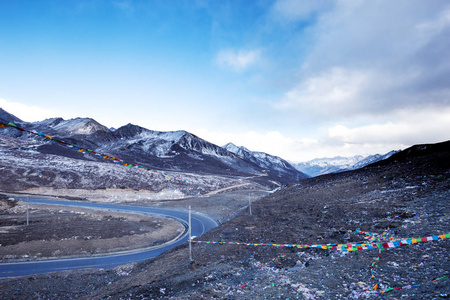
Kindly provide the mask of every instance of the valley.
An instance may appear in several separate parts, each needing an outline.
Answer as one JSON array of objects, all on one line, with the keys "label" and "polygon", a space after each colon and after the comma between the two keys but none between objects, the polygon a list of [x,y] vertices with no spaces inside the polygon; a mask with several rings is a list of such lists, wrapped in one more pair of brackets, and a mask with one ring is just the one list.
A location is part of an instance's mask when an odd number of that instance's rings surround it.
[{"label": "valley", "polygon": [[[23,229],[25,202],[16,202],[15,198],[51,196],[91,203],[186,210],[190,205],[195,212],[212,218],[219,226],[201,235],[197,235],[192,243],[194,261],[189,263],[189,244],[182,243],[154,258],[105,269],[84,269],[0,279],[1,297],[7,299],[193,299],[209,298],[252,299],[361,299],[379,296],[407,299],[431,299],[449,294],[449,258],[450,142],[414,146],[359,169],[309,178],[304,174],[294,170],[283,160],[232,145],[220,148],[185,132],[159,133],[128,124],[122,130],[108,131],[92,120],[83,119],[67,120],[54,119],[40,124],[22,123],[35,129],[41,126],[69,141],[85,143],[81,151],[9,128],[0,137],[1,154],[0,165],[0,194],[4,194],[2,221],[6,225],[1,231],[12,238],[4,248],[3,260],[29,260],[63,256],[94,256],[101,253],[134,249],[163,243],[180,233],[180,227],[160,218],[134,219],[129,216],[70,210],[33,206],[31,217],[36,216],[43,227],[34,239],[29,235],[14,238],[11,231]],[[125,159],[115,163],[83,150],[92,148]],[[59,234],[51,233],[66,225],[70,219],[76,225]],[[372,240],[388,247],[366,249]],[[155,168],[147,170],[139,165],[154,164]],[[28,252],[38,240],[40,244],[34,252]],[[43,243],[54,247],[44,253],[43,248]],[[116,144],[100,143],[103,137],[105,141],[114,140]],[[100,224],[107,226],[100,231],[93,230]],[[75,132],[66,130],[68,123]],[[400,246],[406,239],[413,242]]]}]

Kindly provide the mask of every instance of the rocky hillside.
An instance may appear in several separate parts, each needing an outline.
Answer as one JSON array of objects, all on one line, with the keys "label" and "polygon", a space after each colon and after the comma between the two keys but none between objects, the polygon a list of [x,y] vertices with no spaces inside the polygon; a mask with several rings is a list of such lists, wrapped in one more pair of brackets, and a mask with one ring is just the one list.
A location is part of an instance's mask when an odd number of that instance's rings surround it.
[{"label": "rocky hillside", "polygon": [[[449,274],[450,270],[450,239],[408,245],[382,251],[378,260],[378,250],[342,251],[289,247],[211,244],[193,243],[195,263],[189,271],[185,269],[187,255],[186,248],[181,247],[153,261],[142,264],[134,269],[135,273],[95,293],[99,297],[112,294],[114,300],[129,294],[136,299],[141,296],[152,298],[165,298],[174,297],[178,299],[199,298],[272,299],[362,299],[375,297],[382,294],[389,298],[416,299],[431,299],[450,294]],[[450,233],[450,141],[440,144],[414,146],[377,165],[372,165],[359,170],[321,176],[301,181],[267,197],[252,206],[252,216],[243,215],[200,237],[200,241],[281,244],[319,244],[366,243],[378,235],[386,241],[404,238],[433,236]],[[152,282],[136,280],[139,278],[152,278]],[[355,230],[369,233],[364,235]]]},{"label": "rocky hillside", "polygon": [[[436,299],[448,297],[450,293],[450,240],[439,238],[434,241],[422,241],[393,248],[373,249],[346,251],[332,250],[331,245],[342,244],[386,243],[408,238],[438,237],[450,233],[450,141],[441,144],[413,146],[387,160],[358,170],[320,176],[295,183],[253,204],[251,217],[247,213],[218,227],[197,239],[211,243],[193,243],[194,263],[188,267],[188,245],[182,245],[154,259],[140,264],[107,271],[85,272],[70,272],[33,276],[29,278],[10,280],[3,284],[2,296],[6,298],[39,296],[45,298],[124,299],[369,299],[382,296],[388,299]],[[306,247],[312,245],[330,245],[327,249]],[[291,247],[293,244],[306,245],[301,247]]]},{"label": "rocky hillside", "polygon": [[[274,160],[283,160],[272,156],[260,157],[258,163],[229,151],[185,131],[161,132],[149,130],[139,126],[129,124],[116,129],[110,129],[89,118],[79,118],[68,120],[57,118],[31,123],[22,121],[4,110],[0,110],[0,121],[4,124],[12,121],[27,131],[21,131],[9,126],[0,128],[0,142],[2,158],[0,166],[6,176],[0,183],[0,189],[14,191],[38,187],[87,189],[110,188],[127,188],[159,191],[165,188],[173,188],[194,191],[194,194],[207,192],[213,189],[236,185],[272,189],[304,177],[302,173],[294,169],[288,164],[272,164]],[[136,170],[119,169],[114,160],[106,160],[92,151],[76,151],[70,144],[122,159],[127,163],[163,171],[182,178],[188,186],[180,186],[180,182],[167,181],[164,177]],[[46,139],[38,135],[50,135],[52,140]],[[57,142],[61,140],[70,145]],[[264,165],[264,159],[270,162]],[[208,182],[208,187],[203,185]]]}]

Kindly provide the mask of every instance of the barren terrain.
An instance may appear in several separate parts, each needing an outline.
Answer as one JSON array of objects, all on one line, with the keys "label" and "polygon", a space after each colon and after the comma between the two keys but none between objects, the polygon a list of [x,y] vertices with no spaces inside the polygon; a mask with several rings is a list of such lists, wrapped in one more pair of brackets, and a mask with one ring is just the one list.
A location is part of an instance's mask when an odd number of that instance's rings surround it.
[{"label": "barren terrain", "polygon": [[[181,245],[155,258],[139,264],[132,264],[109,270],[71,271],[0,280],[0,297],[7,299],[277,299],[371,299],[379,296],[386,299],[431,299],[448,298],[450,294],[450,239],[421,242],[381,251],[374,249],[351,251],[289,247],[280,244],[320,244],[365,243],[375,236],[383,241],[434,236],[450,233],[450,151],[447,145],[434,153],[417,147],[418,153],[410,151],[389,161],[354,171],[317,177],[295,183],[252,204],[252,216],[247,210],[195,240],[209,242],[192,244],[194,263],[188,264],[188,244]],[[216,242],[264,243],[271,244],[266,246],[222,244]],[[359,234],[355,230],[368,231],[368,235]],[[238,200],[243,204],[249,199],[242,197]],[[165,204],[180,204],[179,199]]]}]

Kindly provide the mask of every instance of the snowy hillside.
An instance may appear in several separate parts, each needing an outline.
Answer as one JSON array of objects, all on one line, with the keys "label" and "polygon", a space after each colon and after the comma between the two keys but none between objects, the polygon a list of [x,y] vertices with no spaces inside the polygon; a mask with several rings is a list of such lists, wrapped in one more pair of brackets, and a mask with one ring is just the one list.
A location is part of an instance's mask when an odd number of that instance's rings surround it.
[{"label": "snowy hillside", "polygon": [[[0,134],[3,141],[2,156],[5,163],[11,159],[8,165],[12,164],[11,175],[15,180],[16,189],[35,180],[33,173],[39,174],[46,168],[45,164],[49,162],[60,167],[60,174],[67,174],[60,179],[55,169],[51,170],[53,180],[42,182],[42,184],[61,188],[65,185],[72,188],[80,184],[79,188],[94,188],[94,186],[104,186],[103,180],[95,180],[96,184],[89,185],[77,175],[73,175],[73,166],[78,166],[76,174],[85,174],[81,178],[90,178],[87,174],[96,173],[92,166],[98,164],[99,171],[107,165],[118,167],[113,160],[106,160],[90,151],[77,151],[53,140],[58,140],[113,157],[117,157],[127,163],[176,174],[187,173],[205,176],[217,176],[230,179],[228,184],[221,181],[213,186],[227,186],[234,180],[249,180],[270,189],[305,177],[283,159],[258,152],[248,153],[240,155],[209,142],[183,130],[167,132],[153,131],[136,125],[128,124],[117,129],[112,130],[89,118],[78,118],[67,120],[60,118],[54,118],[36,122],[25,122],[0,109],[0,117],[3,123],[14,122],[26,131],[20,131],[11,127],[2,128]],[[17,163],[17,157],[28,158],[32,155],[34,173],[14,169],[20,165],[24,166],[28,163]],[[126,181],[128,183],[118,183],[120,187],[141,185],[141,183]],[[111,183],[106,185],[114,187],[119,177],[114,177]],[[46,139],[36,133],[51,136],[51,139]],[[61,161],[73,161],[67,164],[57,164]],[[239,186],[248,186],[240,181]],[[24,178],[20,179],[20,174],[25,174]],[[40,181],[31,186],[38,186]],[[149,189],[160,189],[155,186]],[[164,184],[164,180],[156,185]],[[205,191],[211,189],[205,187]]]},{"label": "snowy hillside", "polygon": [[[24,142],[17,139],[0,135],[0,173],[2,174],[0,182],[0,190],[7,191],[21,191],[26,190],[30,193],[44,193],[43,187],[47,192],[53,190],[55,194],[70,194],[70,190],[74,189],[81,190],[101,190],[123,194],[129,191],[147,191],[146,198],[153,199],[179,198],[200,195],[212,191],[246,183],[246,187],[259,189],[264,188],[257,183],[227,176],[204,174],[180,173],[171,172],[183,180],[171,180],[160,174],[153,172],[148,172],[135,168],[129,168],[103,160],[99,161],[82,159],[82,153],[77,157],[70,157],[43,153],[39,150],[39,146],[30,142]],[[56,143],[53,147],[60,147]]]}]

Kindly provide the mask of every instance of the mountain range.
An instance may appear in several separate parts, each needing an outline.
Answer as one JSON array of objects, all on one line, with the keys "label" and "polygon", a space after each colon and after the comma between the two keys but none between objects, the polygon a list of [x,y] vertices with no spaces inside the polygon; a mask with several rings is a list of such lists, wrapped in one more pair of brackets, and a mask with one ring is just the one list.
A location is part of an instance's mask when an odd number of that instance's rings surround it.
[{"label": "mountain range", "polygon": [[[91,118],[78,118],[67,120],[60,118],[54,118],[36,122],[25,122],[0,108],[0,122],[4,123],[13,122],[18,126],[30,131],[41,132],[54,138],[87,149],[91,149],[108,155],[117,157],[132,164],[137,164],[153,169],[180,173],[208,176],[212,175],[244,179],[251,178],[256,182],[268,188],[273,188],[308,176],[294,168],[291,164],[281,158],[260,152],[252,152],[243,147],[236,147],[231,144],[221,147],[207,141],[193,134],[183,130],[166,132],[154,131],[136,125],[128,124],[116,129],[110,129]],[[3,136],[3,148],[23,152],[23,157],[38,153],[46,159],[49,155],[77,161],[88,161],[92,163],[113,164],[89,153],[80,153],[44,138],[24,132],[9,128],[1,128],[0,137]]]},{"label": "mountain range", "polygon": [[309,161],[298,163],[293,163],[293,166],[298,170],[306,174],[311,177],[332,173],[336,173],[345,171],[354,170],[358,169],[379,161],[386,159],[399,152],[401,150],[393,150],[383,155],[379,154],[362,156],[364,155],[358,155],[347,157],[338,156],[331,158],[317,158]]},{"label": "mountain range", "polygon": [[[0,108],[0,122],[6,123],[12,122],[30,130],[41,132],[84,148],[89,148],[112,156],[116,156],[132,164],[142,165],[150,168],[172,172],[184,172],[207,175],[214,175],[244,178],[253,178],[254,182],[272,188],[309,177],[314,177],[320,175],[358,169],[365,166],[388,158],[399,151],[392,151],[383,155],[378,154],[365,156],[359,155],[349,157],[317,158],[303,163],[291,163],[279,157],[262,152],[251,151],[243,146],[236,146],[232,142],[220,147],[184,130],[165,132],[151,130],[132,124],[125,125],[117,129],[109,128],[90,118],[78,118],[67,120],[60,118],[53,118],[35,122],[26,122]],[[71,159],[104,162],[101,158],[71,150],[40,137],[28,134],[9,128],[3,128],[0,135],[7,136],[16,139],[16,144],[25,141],[34,145],[36,151],[44,155],[54,155]]]}]

